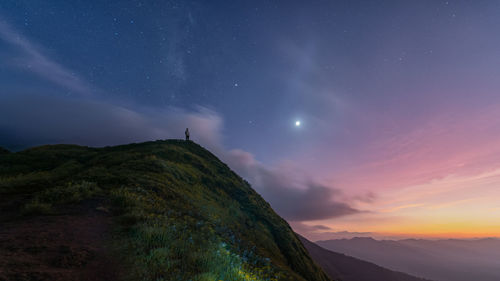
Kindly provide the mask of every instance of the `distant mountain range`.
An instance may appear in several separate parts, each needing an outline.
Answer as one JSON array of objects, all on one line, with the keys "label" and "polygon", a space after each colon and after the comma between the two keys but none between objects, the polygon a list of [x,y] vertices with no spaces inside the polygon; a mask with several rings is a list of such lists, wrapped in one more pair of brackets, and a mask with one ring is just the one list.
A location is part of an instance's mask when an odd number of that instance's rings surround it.
[{"label": "distant mountain range", "polygon": [[390,240],[377,240],[370,238],[355,238],[351,239],[344,239],[320,241],[315,242],[320,246],[326,249],[375,263],[392,270],[401,271],[413,275],[440,281],[500,281],[500,240],[493,238],[470,240],[462,240],[456,239],[438,240],[409,239],[396,241]]},{"label": "distant mountain range", "polygon": [[334,280],[351,281],[404,281],[425,281],[425,279],[418,278],[404,273],[389,270],[373,263],[330,251],[321,247],[301,236],[298,236],[303,244],[317,264],[321,266],[326,273]]}]

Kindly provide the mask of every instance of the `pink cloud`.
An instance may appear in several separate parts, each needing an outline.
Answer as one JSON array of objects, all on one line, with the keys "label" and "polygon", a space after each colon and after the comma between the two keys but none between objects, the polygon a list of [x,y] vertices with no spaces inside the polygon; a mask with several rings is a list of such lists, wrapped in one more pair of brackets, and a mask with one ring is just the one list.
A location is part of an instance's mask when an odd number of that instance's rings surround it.
[{"label": "pink cloud", "polygon": [[500,130],[499,126],[500,110],[496,105],[480,111],[466,112],[438,116],[419,127],[408,132],[404,132],[389,138],[380,138],[368,144],[363,151],[367,154],[359,160],[359,165],[354,165],[338,174],[336,178],[341,182],[340,186],[346,185],[352,188],[374,190],[420,184],[451,175],[473,175],[500,167]]}]

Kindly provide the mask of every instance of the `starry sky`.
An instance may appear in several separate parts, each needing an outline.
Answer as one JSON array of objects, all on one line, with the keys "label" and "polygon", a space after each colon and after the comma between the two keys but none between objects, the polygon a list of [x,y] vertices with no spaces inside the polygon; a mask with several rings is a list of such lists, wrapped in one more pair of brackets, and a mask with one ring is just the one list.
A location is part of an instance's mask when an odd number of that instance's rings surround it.
[{"label": "starry sky", "polygon": [[80,1],[2,0],[0,4],[0,145],[12,150],[48,143],[71,143],[100,146],[169,138],[182,138],[185,127],[190,127],[192,139],[207,147],[252,183],[253,187],[300,233],[312,239],[359,236],[390,237],[469,237],[500,236],[500,16],[500,1],[441,1],[437,0],[393,1],[294,1],[290,0],[218,1]]}]

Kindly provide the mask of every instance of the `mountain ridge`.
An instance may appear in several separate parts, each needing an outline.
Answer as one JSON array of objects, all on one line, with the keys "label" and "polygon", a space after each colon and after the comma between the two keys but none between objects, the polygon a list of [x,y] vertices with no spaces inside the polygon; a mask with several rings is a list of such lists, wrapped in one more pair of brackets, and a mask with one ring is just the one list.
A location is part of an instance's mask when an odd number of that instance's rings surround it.
[{"label": "mountain ridge", "polygon": [[436,240],[416,239],[388,240],[377,240],[370,238],[356,238],[351,239],[344,239],[322,240],[315,242],[320,246],[326,249],[351,256],[380,265],[386,268],[435,280],[448,281],[466,281],[470,280],[493,281],[500,280],[500,240],[495,238],[465,239],[440,239]]},{"label": "mountain ridge", "polygon": [[374,280],[395,281],[429,281],[429,280],[412,276],[408,274],[387,269],[376,264],[355,258],[344,254],[338,253],[325,249],[314,243],[299,235],[302,242],[313,258],[331,278],[346,281],[370,281]]}]

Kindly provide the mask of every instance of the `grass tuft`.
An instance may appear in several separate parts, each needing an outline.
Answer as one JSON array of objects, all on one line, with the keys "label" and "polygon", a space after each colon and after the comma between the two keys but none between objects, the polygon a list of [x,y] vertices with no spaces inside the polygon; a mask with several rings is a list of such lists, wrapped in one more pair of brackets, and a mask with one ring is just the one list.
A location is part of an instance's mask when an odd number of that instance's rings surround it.
[{"label": "grass tuft", "polygon": [[46,189],[34,195],[30,202],[25,205],[22,211],[23,215],[46,215],[55,213],[54,206],[63,204],[76,203],[93,197],[101,193],[101,189],[94,183],[84,181],[75,184],[71,182],[64,186],[58,186]]},{"label": "grass tuft", "polygon": [[25,215],[48,215],[53,213],[53,211],[52,204],[48,203],[44,203],[37,201],[33,201],[31,202],[26,204],[22,210],[22,214]]}]

